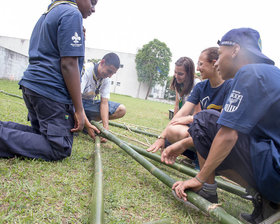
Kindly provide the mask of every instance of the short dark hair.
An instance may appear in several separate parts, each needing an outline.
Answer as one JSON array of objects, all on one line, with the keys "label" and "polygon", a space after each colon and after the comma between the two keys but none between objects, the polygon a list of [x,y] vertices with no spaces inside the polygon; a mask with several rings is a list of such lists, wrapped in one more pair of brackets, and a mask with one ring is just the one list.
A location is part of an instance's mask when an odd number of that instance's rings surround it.
[{"label": "short dark hair", "polygon": [[119,69],[120,65],[120,60],[118,55],[112,52],[107,54],[101,59],[104,59],[105,60],[105,64],[108,65],[112,65],[116,68]]},{"label": "short dark hair", "polygon": [[207,56],[207,61],[210,63],[214,61],[214,60],[218,60],[219,55],[218,50],[220,48],[216,47],[210,47],[208,48],[203,50],[201,53],[204,53],[205,52]]}]

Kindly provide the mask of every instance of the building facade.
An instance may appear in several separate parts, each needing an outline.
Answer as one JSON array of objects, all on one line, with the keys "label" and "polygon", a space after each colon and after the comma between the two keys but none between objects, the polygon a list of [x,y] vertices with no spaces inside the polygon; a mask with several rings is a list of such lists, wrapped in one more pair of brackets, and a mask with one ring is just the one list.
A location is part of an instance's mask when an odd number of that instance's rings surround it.
[{"label": "building facade", "polygon": [[[17,38],[10,37],[0,36],[0,78],[3,79],[16,80],[20,80],[28,64],[28,56],[29,40]],[[114,52],[119,55],[122,67],[118,71],[111,79],[111,92],[113,93],[125,95],[138,98],[145,98],[148,88],[147,84],[138,82],[137,75],[135,60],[135,54],[126,53],[120,52]],[[90,59],[100,59],[107,53],[111,52],[111,51],[99,49],[95,49],[86,47],[85,58],[86,61]]]}]

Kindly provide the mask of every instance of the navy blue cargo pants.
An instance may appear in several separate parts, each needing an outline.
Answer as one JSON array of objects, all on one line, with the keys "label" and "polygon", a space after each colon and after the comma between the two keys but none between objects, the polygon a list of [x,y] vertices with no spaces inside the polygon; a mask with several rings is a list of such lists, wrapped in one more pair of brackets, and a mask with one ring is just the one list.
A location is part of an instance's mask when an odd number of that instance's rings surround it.
[{"label": "navy blue cargo pants", "polygon": [[0,121],[0,157],[5,158],[11,158],[17,156],[21,156],[30,158],[41,159],[48,161],[60,160],[71,155],[73,140],[73,135],[70,131],[74,126],[74,116],[73,105],[59,103],[44,97],[22,86],[23,97],[28,110],[28,117],[32,126],[28,126],[12,122],[4,122]]},{"label": "navy blue cargo pants", "polygon": [[[201,156],[205,159],[207,159],[212,143],[221,125],[217,124],[217,121],[220,115],[218,111],[210,109],[204,110],[198,113],[194,116],[194,120],[190,127],[188,131],[193,139],[194,144],[195,148]],[[251,160],[250,153],[250,139],[249,135],[238,133],[238,139],[235,145],[229,154],[220,165],[216,168],[216,175],[220,175],[220,171],[233,170],[236,172],[252,187],[256,190],[256,184],[253,173]]]}]

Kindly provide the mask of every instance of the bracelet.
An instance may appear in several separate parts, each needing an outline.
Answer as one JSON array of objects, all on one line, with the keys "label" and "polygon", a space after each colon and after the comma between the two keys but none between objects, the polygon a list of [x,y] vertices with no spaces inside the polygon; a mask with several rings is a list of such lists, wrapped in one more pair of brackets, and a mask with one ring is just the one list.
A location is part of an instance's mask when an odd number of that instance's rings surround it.
[{"label": "bracelet", "polygon": [[196,176],[195,175],[195,179],[201,183],[202,184],[206,183],[204,182],[199,178]]}]

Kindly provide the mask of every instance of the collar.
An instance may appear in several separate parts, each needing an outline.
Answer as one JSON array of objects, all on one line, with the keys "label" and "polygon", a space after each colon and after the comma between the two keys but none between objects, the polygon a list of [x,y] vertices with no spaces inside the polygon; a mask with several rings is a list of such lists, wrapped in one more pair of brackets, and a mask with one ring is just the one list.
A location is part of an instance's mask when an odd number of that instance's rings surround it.
[{"label": "collar", "polygon": [[45,14],[49,13],[52,9],[61,4],[68,4],[73,6],[77,8],[77,4],[75,0],[53,0],[51,4],[49,5],[47,11],[43,14]]},{"label": "collar", "polygon": [[[93,78],[97,81],[98,80],[97,75],[98,77],[98,67],[100,63],[96,63],[95,65],[94,63],[94,72],[95,76]],[[100,78],[100,80],[101,80],[101,79]]]}]

